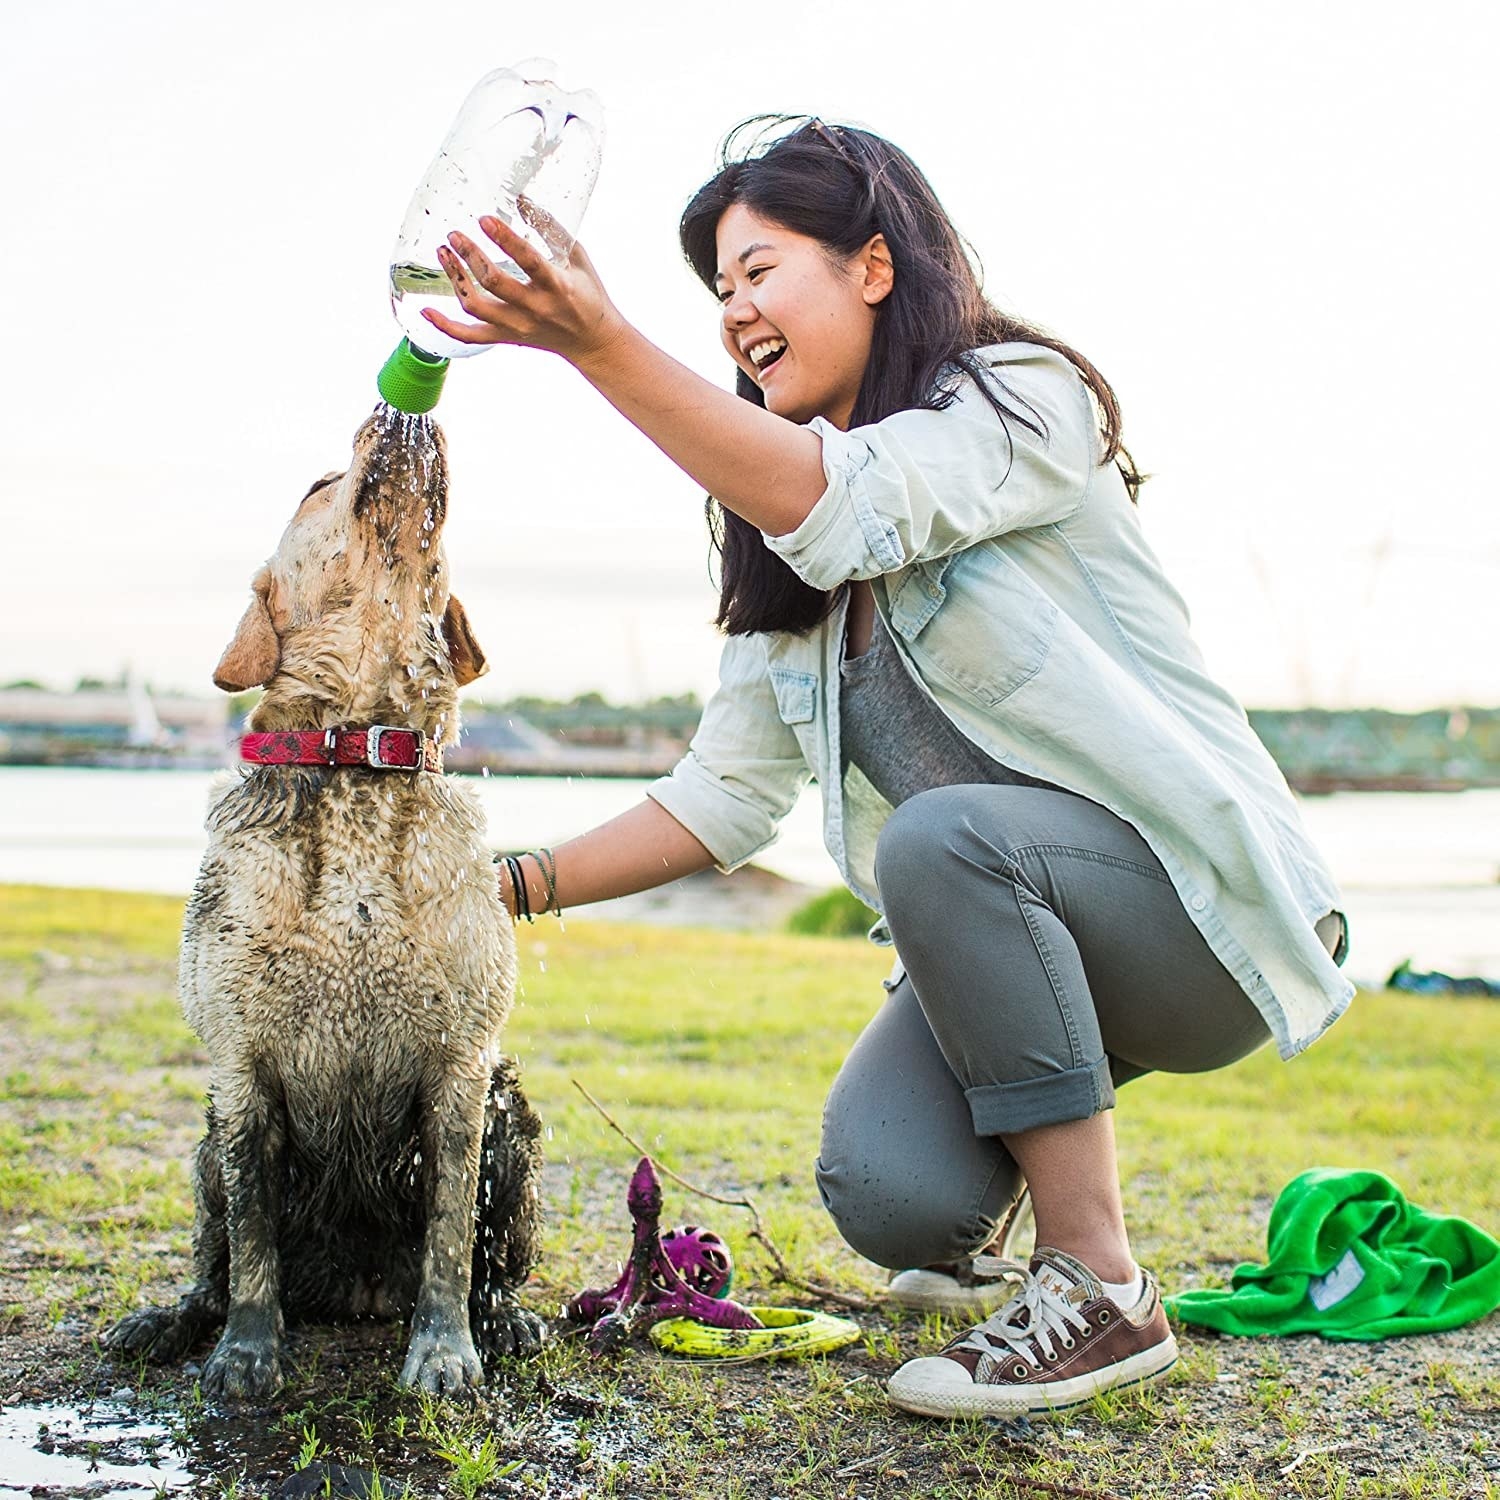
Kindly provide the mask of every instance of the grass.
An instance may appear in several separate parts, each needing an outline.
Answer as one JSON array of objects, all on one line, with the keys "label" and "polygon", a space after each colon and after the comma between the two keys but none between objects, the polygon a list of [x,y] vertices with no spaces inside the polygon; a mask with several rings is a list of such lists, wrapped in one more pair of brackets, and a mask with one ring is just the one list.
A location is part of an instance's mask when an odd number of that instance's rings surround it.
[{"label": "grass", "polygon": [[[1070,1485],[1086,1494],[1260,1496],[1490,1496],[1500,1384],[1484,1359],[1423,1341],[1414,1369],[1356,1346],[1188,1338],[1170,1383],[1026,1429],[911,1423],[888,1412],[880,1383],[897,1361],[932,1346],[946,1330],[896,1313],[864,1318],[865,1338],[836,1360],[719,1370],[636,1355],[602,1367],[567,1340],[502,1375],[505,1401],[467,1413],[394,1393],[397,1348],[305,1341],[270,1438],[284,1471],[300,1456],[366,1462],[419,1495],[1022,1495]],[[635,1156],[572,1086],[576,1079],[669,1166],[715,1190],[750,1194],[799,1274],[873,1294],[884,1276],[843,1247],[819,1203],[811,1178],[823,1095],[852,1039],[879,1004],[888,955],[857,941],[544,921],[522,933],[522,987],[505,1046],[522,1057],[527,1090],[547,1124],[549,1230],[530,1300],[547,1310],[581,1287],[608,1282],[628,1240],[623,1188]],[[25,1358],[5,1329],[91,1331],[147,1297],[162,1298],[186,1272],[192,1214],[189,1167],[205,1075],[201,1051],[177,1013],[173,969],[182,904],[165,898],[0,887],[0,1034],[7,1038],[0,1119],[0,1234],[31,1256],[0,1289],[0,1361]],[[1288,1066],[1266,1052],[1218,1075],[1143,1079],[1122,1092],[1118,1123],[1125,1202],[1139,1254],[1171,1284],[1222,1279],[1237,1260],[1263,1258],[1266,1215],[1279,1187],[1310,1165],[1375,1167],[1390,1174],[1414,1201],[1494,1227],[1499,1220],[1491,1072],[1500,1022],[1494,1003],[1365,994],[1328,1038]],[[739,1211],[702,1202],[667,1184],[667,1217],[706,1221],[732,1243],[746,1300],[787,1301]],[[1349,1395],[1308,1375],[1336,1360]],[[383,1371],[381,1388],[353,1385],[352,1368]],[[1457,1434],[1441,1463],[1427,1449],[1444,1432]],[[1414,1434],[1408,1445],[1378,1435],[1400,1421]],[[57,1378],[91,1379],[83,1354]],[[246,1463],[231,1453],[223,1492]],[[583,1488],[551,1489],[550,1473]],[[190,1380],[174,1396],[190,1408]]]},{"label": "grass", "polygon": [[878,919],[878,914],[844,888],[836,887],[809,899],[787,919],[786,931],[808,936],[864,937]]}]

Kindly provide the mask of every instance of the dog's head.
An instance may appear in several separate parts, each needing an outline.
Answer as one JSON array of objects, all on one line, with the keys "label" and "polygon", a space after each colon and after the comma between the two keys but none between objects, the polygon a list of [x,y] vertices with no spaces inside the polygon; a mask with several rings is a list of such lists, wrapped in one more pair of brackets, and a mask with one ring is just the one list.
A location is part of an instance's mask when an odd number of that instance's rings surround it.
[{"label": "dog's head", "polygon": [[350,467],[319,480],[303,497],[273,556],[251,581],[252,599],[213,676],[225,691],[267,688],[251,717],[255,729],[310,728],[342,723],[393,723],[418,727],[445,743],[457,736],[456,690],[485,672],[486,662],[458,599],[450,593],[442,541],[448,486],[446,443],[439,428],[427,417],[409,417],[381,405],[356,433]]}]

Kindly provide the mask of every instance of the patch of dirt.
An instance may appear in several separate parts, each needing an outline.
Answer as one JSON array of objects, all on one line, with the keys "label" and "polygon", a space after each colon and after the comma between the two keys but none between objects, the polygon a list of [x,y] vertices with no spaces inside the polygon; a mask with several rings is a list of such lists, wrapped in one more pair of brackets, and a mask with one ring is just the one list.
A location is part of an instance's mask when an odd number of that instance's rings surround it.
[{"label": "patch of dirt", "polygon": [[[958,1493],[982,1480],[981,1494],[1215,1497],[1232,1481],[1253,1480],[1263,1495],[1332,1495],[1336,1476],[1372,1485],[1351,1494],[1400,1495],[1399,1476],[1429,1466],[1452,1486],[1429,1493],[1478,1497],[1500,1488],[1500,1419],[1493,1393],[1477,1402],[1463,1392],[1500,1368],[1500,1319],[1449,1333],[1367,1345],[1333,1344],[1314,1337],[1249,1341],[1185,1331],[1180,1371],[1143,1402],[1124,1401],[1109,1422],[1086,1410],[1042,1421],[990,1425],[983,1449],[970,1459],[961,1433],[889,1410],[879,1391],[897,1363],[933,1347],[918,1323],[860,1314],[872,1340],[819,1361],[695,1368],[641,1347],[591,1366],[559,1346],[537,1362],[500,1369],[475,1407],[454,1419],[495,1435],[499,1456],[520,1466],[481,1492],[498,1497],[687,1496],[901,1496]],[[207,1411],[198,1403],[193,1381],[207,1346],[186,1367],[162,1370],[112,1362],[94,1344],[91,1288],[108,1282],[108,1255],[80,1265],[11,1234],[0,1245],[0,1406],[77,1408],[104,1398],[116,1411],[159,1416],[170,1429],[184,1468],[203,1484],[240,1481],[240,1496],[270,1496],[292,1474],[305,1424],[312,1426],[341,1462],[375,1464],[383,1479],[409,1484],[412,1500],[454,1496],[453,1471],[420,1436],[421,1404],[392,1385],[404,1348],[404,1331],[392,1325],[296,1330],[290,1336],[291,1379],[271,1407]],[[155,1299],[169,1300],[186,1265],[163,1248]],[[55,1297],[73,1306],[62,1322],[48,1315]],[[752,1300],[803,1301],[784,1292],[758,1291]],[[40,1491],[53,1498],[85,1494],[83,1487]],[[375,1439],[361,1439],[360,1420],[375,1421]],[[0,1449],[0,1497],[8,1492]]]},{"label": "patch of dirt", "polygon": [[[1104,1416],[1090,1408],[1043,1421],[950,1428],[892,1411],[881,1386],[900,1361],[933,1350],[934,1334],[916,1319],[859,1313],[868,1339],[824,1360],[708,1367],[668,1361],[648,1347],[594,1363],[559,1341],[537,1361],[502,1367],[475,1405],[438,1415],[469,1442],[491,1433],[502,1464],[519,1464],[478,1491],[481,1496],[565,1500],[587,1497],[855,1497],[1065,1495],[1211,1500],[1224,1494],[1330,1496],[1443,1495],[1448,1500],[1500,1494],[1500,1317],[1448,1333],[1373,1344],[1335,1344],[1313,1337],[1248,1341],[1183,1330],[1183,1360],[1164,1385]],[[85,1473],[34,1491],[8,1472],[0,1430],[0,1498],[98,1495],[85,1470],[88,1453],[148,1472],[140,1441],[69,1439],[62,1414],[96,1411],[157,1425],[188,1480],[164,1493],[270,1497],[292,1474],[310,1426],[339,1463],[378,1467],[388,1495],[437,1500],[462,1494],[429,1411],[393,1383],[404,1349],[403,1330],[387,1324],[291,1332],[289,1385],[264,1409],[206,1410],[195,1391],[196,1362],[166,1370],[109,1361],[95,1343],[134,1210],[125,1203],[56,1223],[28,1213],[0,1214],[0,1406],[21,1420],[12,1455],[77,1447]],[[191,1053],[171,1067],[121,1075],[141,1128],[133,1142],[110,1148],[109,1172],[188,1161],[201,1129],[201,1106],[187,1095],[204,1077]],[[130,960],[104,973],[61,963],[25,973],[0,965],[0,999],[24,994],[63,1020],[83,1002],[106,1033],[110,1017],[172,989],[171,964]],[[143,1227],[128,1242],[147,1301],[172,1301],[189,1269],[183,1231]],[[57,1038],[7,1045],[6,1070],[43,1080],[93,1057],[100,1039],[62,1026]],[[87,1109],[78,1099],[7,1096],[4,1117],[26,1131]],[[553,1310],[578,1261],[546,1266],[532,1305]],[[799,1293],[757,1283],[752,1265],[745,1300],[810,1305]],[[567,1171],[554,1166],[545,1179],[554,1223],[564,1218]],[[590,1174],[585,1198],[613,1220],[622,1209],[602,1199],[608,1174]],[[1169,1283],[1200,1277],[1204,1263],[1169,1270]],[[166,1071],[189,1088],[165,1088]]]}]

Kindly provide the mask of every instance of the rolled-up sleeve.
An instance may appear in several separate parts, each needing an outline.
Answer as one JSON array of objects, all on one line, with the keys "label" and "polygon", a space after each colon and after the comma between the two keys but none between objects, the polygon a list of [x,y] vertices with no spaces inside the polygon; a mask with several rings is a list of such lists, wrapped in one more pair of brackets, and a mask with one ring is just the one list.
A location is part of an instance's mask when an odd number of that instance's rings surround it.
[{"label": "rolled-up sleeve", "polygon": [[790,810],[811,774],[794,732],[781,718],[767,666],[763,642],[756,636],[730,638],[721,659],[719,687],[710,699],[688,750],[671,773],[652,784],[646,792],[705,846],[726,874],[746,862],[776,839],[779,822]]},{"label": "rolled-up sleeve", "polygon": [[[995,392],[1014,415],[1003,422],[973,380],[965,377],[954,400],[945,409],[903,411],[870,425],[842,432],[820,417],[807,424],[822,438],[825,490],[801,525],[783,536],[764,535],[766,543],[810,586],[826,591],[852,579],[869,578],[950,553],[1006,531],[1047,524],[1066,518],[1084,501],[1097,454],[1097,432],[1086,388],[1072,366],[1059,354],[1034,346],[1026,355],[993,362],[991,368],[1005,388]],[[1028,429],[1020,418],[1044,428],[1040,435]]]}]

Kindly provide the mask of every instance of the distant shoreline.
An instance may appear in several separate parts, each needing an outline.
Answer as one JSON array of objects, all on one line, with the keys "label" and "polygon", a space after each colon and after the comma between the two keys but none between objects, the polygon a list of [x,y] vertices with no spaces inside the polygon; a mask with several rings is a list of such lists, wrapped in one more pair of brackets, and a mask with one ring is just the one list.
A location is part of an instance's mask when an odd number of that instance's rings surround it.
[{"label": "distant shoreline", "polygon": [[[1382,709],[1248,709],[1249,724],[1294,790],[1311,798],[1339,792],[1426,793],[1500,788],[1500,707],[1469,706],[1406,712]],[[216,700],[152,693],[146,684],[130,679],[57,693],[27,682],[0,686],[0,765],[40,768],[169,769],[214,770],[236,762],[235,743],[252,708],[251,695]],[[464,735],[444,753],[448,771],[489,776],[651,780],[670,772],[685,752],[701,718],[702,705],[693,694],[618,706],[594,692],[565,703],[527,698],[496,705],[469,700],[463,704]]]},{"label": "distant shoreline", "polygon": [[[1405,957],[1421,968],[1500,976],[1500,789],[1478,788],[1457,796],[1349,791],[1300,802],[1311,834],[1343,891],[1353,934],[1351,970],[1358,978],[1382,979]],[[0,767],[0,880],[64,887],[186,893],[194,884],[204,847],[204,802],[216,772]],[[826,848],[823,802],[811,788],[780,822],[777,838],[754,861],[768,876],[739,871],[584,911],[585,919],[600,917],[773,930],[802,900],[841,884],[837,868]],[[649,781],[579,776],[556,777],[462,776],[462,785],[483,803],[490,840],[496,847],[527,848],[556,843],[621,814],[649,792]]]},{"label": "distant shoreline", "polygon": [[[474,777],[555,778],[581,777],[599,780],[652,780],[670,773],[678,760],[628,752],[578,751],[555,758],[538,756],[482,761],[458,751],[445,754],[445,769],[448,773]],[[1366,777],[1344,772],[1288,774],[1288,785],[1302,796],[1317,797],[1342,792],[1450,793],[1500,788],[1500,776],[1470,779],[1421,775],[1373,775]],[[203,771],[231,769],[241,763],[232,758],[143,752],[139,754],[115,753],[73,758],[0,758],[0,769]]]}]

